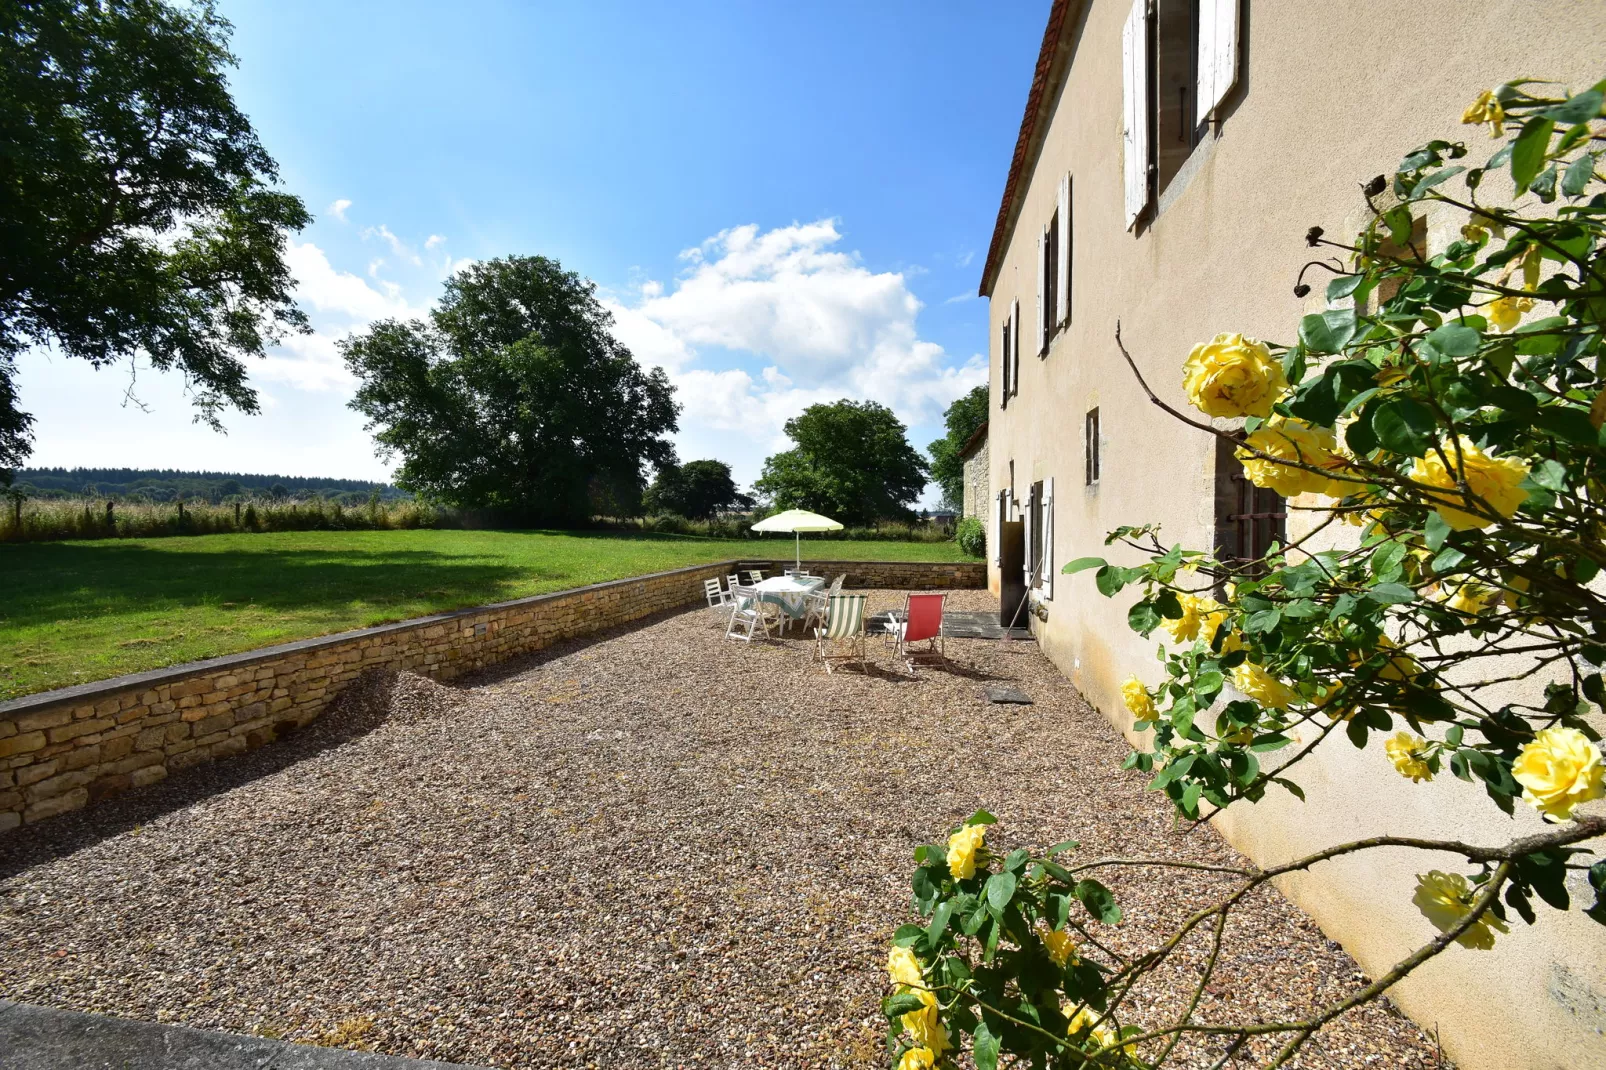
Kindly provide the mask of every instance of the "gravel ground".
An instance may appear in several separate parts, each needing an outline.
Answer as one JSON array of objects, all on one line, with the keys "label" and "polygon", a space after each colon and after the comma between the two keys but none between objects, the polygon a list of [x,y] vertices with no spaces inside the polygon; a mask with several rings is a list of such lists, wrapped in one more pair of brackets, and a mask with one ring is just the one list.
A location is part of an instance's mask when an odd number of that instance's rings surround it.
[{"label": "gravel ground", "polygon": [[[1125,743],[1029,642],[949,641],[952,667],[907,680],[889,669],[824,673],[801,642],[745,645],[724,640],[704,612],[689,612],[551,651],[451,689],[414,676],[371,679],[298,737],[0,839],[0,996],[18,1001],[497,1067],[868,1067],[884,1064],[879,1004],[888,934],[907,917],[911,851],[983,805],[1002,818],[990,842],[1007,847],[1081,838],[1083,858],[1111,853],[1236,862],[1238,856],[1207,828],[1183,835],[1164,800],[1119,767]],[[1205,1021],[1295,1015],[1364,981],[1357,967],[1287,900],[1268,890],[1230,928],[1223,964],[1200,1008]],[[1367,1006],[1317,1036],[1295,1066],[1439,1066],[1431,1039],[1386,1006]],[[1113,940],[1130,951],[1202,903],[1209,888],[1129,872],[1109,879],[1128,915]],[[1192,948],[1138,1000],[1139,1010],[1158,1007],[1198,970],[1199,948]],[[1019,686],[1036,700],[1030,707],[989,707],[979,696],[988,682]],[[962,592],[953,608],[989,608],[987,594]],[[895,592],[873,592],[872,610],[902,602]]]}]

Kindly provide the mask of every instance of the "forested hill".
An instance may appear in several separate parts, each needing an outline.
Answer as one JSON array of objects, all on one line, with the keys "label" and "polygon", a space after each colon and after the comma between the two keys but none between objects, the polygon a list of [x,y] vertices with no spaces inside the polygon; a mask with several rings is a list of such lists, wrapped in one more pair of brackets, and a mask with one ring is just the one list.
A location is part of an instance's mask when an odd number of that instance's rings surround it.
[{"label": "forested hill", "polygon": [[15,487],[33,497],[65,497],[92,496],[168,501],[178,498],[220,501],[235,496],[273,498],[331,498],[348,501],[358,497],[364,500],[376,492],[383,501],[411,496],[389,484],[362,480],[226,472],[163,470],[67,468],[23,468],[15,471]]}]

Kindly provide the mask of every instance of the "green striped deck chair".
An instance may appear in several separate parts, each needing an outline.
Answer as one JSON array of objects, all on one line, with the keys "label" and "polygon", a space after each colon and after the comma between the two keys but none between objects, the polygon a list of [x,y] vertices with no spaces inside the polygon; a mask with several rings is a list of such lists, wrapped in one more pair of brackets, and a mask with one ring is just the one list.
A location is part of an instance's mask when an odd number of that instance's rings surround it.
[{"label": "green striped deck chair", "polygon": [[867,595],[861,594],[833,594],[827,600],[824,621],[815,631],[817,643],[815,656],[824,662],[828,672],[832,672],[832,660],[859,659],[862,671],[867,672],[865,623]]}]

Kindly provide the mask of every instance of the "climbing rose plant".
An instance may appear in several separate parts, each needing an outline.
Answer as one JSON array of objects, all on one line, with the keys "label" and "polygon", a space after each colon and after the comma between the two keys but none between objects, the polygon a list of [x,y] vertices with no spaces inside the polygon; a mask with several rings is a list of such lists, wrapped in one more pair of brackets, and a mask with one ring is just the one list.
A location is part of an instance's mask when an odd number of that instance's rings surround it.
[{"label": "climbing rose plant", "polygon": [[[1583,871],[1595,894],[1585,913],[1606,924],[1606,864],[1581,844],[1606,834],[1606,816],[1578,809],[1606,793],[1597,721],[1606,704],[1606,593],[1606,370],[1601,363],[1606,301],[1606,185],[1597,166],[1606,146],[1602,84],[1576,94],[1555,93],[1553,84],[1520,80],[1482,94],[1463,116],[1500,143],[1479,163],[1465,144],[1435,139],[1362,187],[1371,219],[1349,243],[1310,228],[1307,244],[1339,255],[1306,265],[1294,294],[1306,298],[1310,270],[1327,270],[1327,310],[1302,317],[1295,340],[1278,345],[1227,332],[1195,347],[1182,366],[1184,394],[1209,423],[1171,407],[1151,391],[1117,333],[1117,342],[1150,400],[1179,419],[1232,443],[1249,481],[1288,498],[1295,534],[1253,561],[1161,542],[1157,525],[1118,528],[1106,541],[1138,552],[1138,565],[1082,557],[1063,571],[1093,570],[1102,595],[1137,592],[1127,621],[1144,638],[1160,634],[1158,682],[1126,681],[1122,700],[1153,746],[1128,758],[1190,821],[1297,786],[1298,763],[1334,739],[1377,751],[1392,770],[1424,792],[1445,774],[1478,784],[1502,812],[1531,807],[1548,830],[1493,847],[1391,835],[1346,843],[1267,870],[1113,858],[1073,864],[1075,843],[995,855],[986,844],[991,815],[978,811],[942,845],[919,847],[912,887],[919,921],[897,929],[888,963],[889,1052],[897,1070],[950,1067],[967,1046],[977,1067],[1159,1067],[1185,1038],[1225,1059],[1246,1049],[1282,1066],[1323,1025],[1390,986],[1451,944],[1484,951],[1543,906],[1569,910],[1568,871]],[[1267,879],[1378,846],[1445,851],[1467,858],[1466,872],[1425,871],[1411,902],[1440,934],[1374,981],[1301,1020],[1229,1027],[1196,1020],[1230,911]],[[1099,931],[1122,917],[1113,894],[1090,874],[1114,865],[1201,868],[1235,876],[1239,886],[1143,955],[1120,955]],[[1207,967],[1171,1016],[1131,1012],[1130,989],[1197,931],[1214,940]]]}]

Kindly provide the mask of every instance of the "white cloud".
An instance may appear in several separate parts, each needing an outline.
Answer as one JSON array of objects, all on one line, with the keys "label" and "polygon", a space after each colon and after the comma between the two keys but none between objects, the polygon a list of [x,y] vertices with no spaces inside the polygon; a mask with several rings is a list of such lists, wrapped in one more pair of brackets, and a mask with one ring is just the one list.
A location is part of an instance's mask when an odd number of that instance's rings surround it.
[{"label": "white cloud", "polygon": [[335,201],[328,207],[327,212],[342,222],[347,222],[346,211],[353,203],[351,200],[342,198]]},{"label": "white cloud", "polygon": [[[735,459],[739,477],[750,481],[764,455],[786,445],[782,424],[809,404],[845,397],[878,401],[891,407],[909,425],[933,423],[949,402],[986,379],[986,360],[978,355],[957,363],[939,345],[919,338],[916,322],[921,304],[908,287],[906,273],[869,271],[855,254],[837,249],[841,236],[834,219],[761,231],[755,224],[730,228],[679,254],[686,268],[668,290],[658,282],[642,283],[636,304],[605,300],[615,317],[614,333],[645,363],[663,366],[677,386],[682,405],[682,451],[709,432],[726,432],[725,454],[733,441],[749,444],[748,459]],[[717,347],[764,362],[757,378],[747,370],[698,367],[699,347]]]},{"label": "white cloud", "polygon": [[296,296],[317,312],[343,317],[346,325],[363,325],[377,319],[393,317],[411,318],[422,314],[422,310],[411,307],[395,293],[381,293],[359,276],[334,269],[321,249],[313,243],[290,243],[286,253],[286,261],[296,282]]},{"label": "white cloud", "polygon": [[433,250],[446,242],[445,236],[438,234],[430,234],[423,245],[426,250]]},{"label": "white cloud", "polygon": [[979,294],[967,291],[945,299],[944,304],[957,304],[979,299]]},{"label": "white cloud", "polygon": [[411,247],[407,245],[384,224],[365,228],[359,233],[364,240],[377,237],[386,242],[395,256],[417,266],[422,266],[423,262],[421,257]]}]

